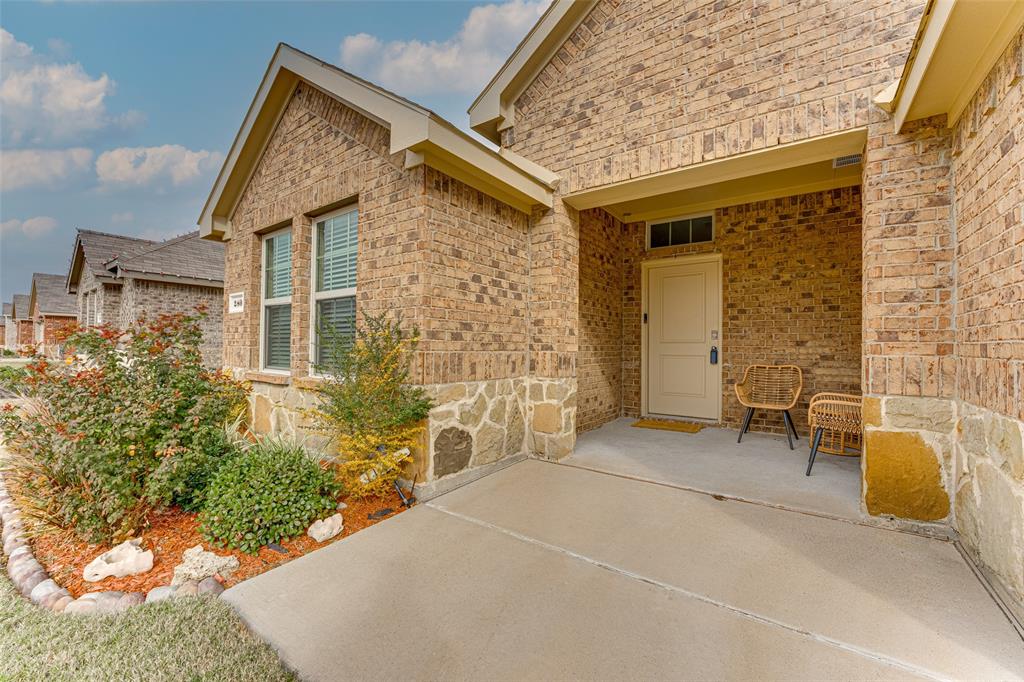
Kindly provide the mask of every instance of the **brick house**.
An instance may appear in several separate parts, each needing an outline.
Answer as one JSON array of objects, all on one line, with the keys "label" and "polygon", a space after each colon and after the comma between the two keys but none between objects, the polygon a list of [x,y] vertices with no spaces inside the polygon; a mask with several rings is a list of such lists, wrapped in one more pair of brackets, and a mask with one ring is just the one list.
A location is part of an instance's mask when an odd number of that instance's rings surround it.
[{"label": "brick house", "polygon": [[[807,399],[825,389],[865,395],[862,509],[868,514],[959,531],[967,547],[1018,600],[1024,599],[1024,265],[1022,211],[1024,200],[1024,4],[864,0],[834,3],[555,1],[470,108],[470,125],[499,148],[493,152],[424,108],[285,45],[278,47],[199,220],[203,237],[226,242],[224,363],[254,381],[253,420],[259,430],[296,433],[303,423],[295,408],[308,405],[319,320],[352,324],[362,312],[399,311],[424,334],[413,373],[438,402],[418,464],[421,479],[440,489],[519,455],[560,459],[572,451],[577,434],[623,415],[672,415],[738,427],[742,412],[732,391],[747,364],[789,362],[803,367],[805,387],[794,416],[805,434]],[[753,428],[782,432],[782,419],[765,413]]]},{"label": "brick house", "polygon": [[12,329],[8,337],[11,343],[8,347],[17,351],[26,350],[32,347],[34,339],[34,327],[30,312],[30,296],[26,294],[15,294],[12,299],[11,309]]},{"label": "brick house", "polygon": [[0,342],[2,342],[2,347],[6,349],[12,349],[11,341],[8,338],[8,330],[13,330],[14,326],[11,317],[13,303],[2,303],[2,316],[0,316]]},{"label": "brick house", "polygon": [[75,297],[66,292],[64,275],[33,273],[29,297],[29,307],[33,328],[33,338],[32,343],[37,352],[51,357],[59,355],[61,344],[58,331],[77,322],[77,302]]},{"label": "brick house", "polygon": [[75,296],[78,318],[83,325],[108,323],[123,328],[144,317],[151,318],[164,313],[195,313],[200,306],[208,312],[202,324],[204,360],[211,366],[219,366],[221,353],[224,251],[222,244],[199,239],[197,231],[164,241],[154,241],[87,230],[78,230],[68,274],[64,280],[66,291]]}]

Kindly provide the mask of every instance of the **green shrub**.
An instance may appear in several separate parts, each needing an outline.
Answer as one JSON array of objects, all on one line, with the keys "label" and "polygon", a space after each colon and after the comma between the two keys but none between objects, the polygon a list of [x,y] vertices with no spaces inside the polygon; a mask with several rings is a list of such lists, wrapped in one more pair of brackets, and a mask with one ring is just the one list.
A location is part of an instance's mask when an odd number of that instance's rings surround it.
[{"label": "green shrub", "polygon": [[209,483],[217,471],[225,462],[239,454],[240,448],[237,439],[232,437],[232,433],[237,431],[237,425],[233,424],[222,428],[210,427],[195,433],[190,442],[166,449],[159,464],[152,473],[147,488],[148,497],[161,506],[177,506],[187,511],[198,511],[202,506]]},{"label": "green shrub", "polygon": [[23,385],[28,375],[28,370],[23,367],[5,366],[0,366],[0,389],[8,391],[14,394],[20,393]]},{"label": "green shrub", "polygon": [[322,469],[300,445],[268,437],[229,460],[216,472],[207,490],[203,509],[200,514],[200,532],[210,541],[232,549],[253,553],[265,545],[298,535],[307,529],[310,523],[335,511],[338,488],[331,473]]},{"label": "green shrub", "polygon": [[321,401],[311,414],[318,430],[331,437],[339,452],[338,474],[348,492],[356,496],[379,495],[389,492],[410,457],[408,453],[416,444],[423,424],[433,404],[422,387],[410,384],[410,364],[420,338],[416,327],[409,332],[403,331],[400,317],[393,321],[381,316],[366,315],[357,330],[355,338],[326,334],[326,341],[329,345],[328,362],[317,366],[326,378],[315,388]]},{"label": "green shrub", "polygon": [[200,316],[167,315],[148,321],[140,321],[124,332],[108,326],[71,331],[65,345],[71,353],[65,362],[52,363],[40,358],[30,365],[21,390],[31,399],[27,408],[0,413],[0,431],[19,456],[4,464],[9,487],[28,521],[70,528],[88,542],[113,543],[132,537],[143,528],[151,509],[194,497],[182,486],[205,477],[197,470],[202,463],[194,460],[184,478],[172,474],[179,468],[164,464],[182,451],[202,452],[219,438],[214,434],[246,407],[245,385],[202,366]]}]

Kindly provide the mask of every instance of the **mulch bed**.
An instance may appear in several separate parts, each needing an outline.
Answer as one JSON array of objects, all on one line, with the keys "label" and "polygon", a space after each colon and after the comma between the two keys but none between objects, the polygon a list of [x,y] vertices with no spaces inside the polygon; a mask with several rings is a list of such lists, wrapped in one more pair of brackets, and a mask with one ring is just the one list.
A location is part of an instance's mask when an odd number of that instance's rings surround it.
[{"label": "mulch bed", "polygon": [[[36,558],[59,585],[65,588],[76,598],[88,592],[102,591],[147,592],[156,587],[170,584],[175,566],[179,564],[184,551],[198,544],[221,555],[231,554],[238,558],[241,566],[222,582],[227,587],[264,572],[404,511],[398,493],[392,493],[386,497],[361,500],[344,498],[347,507],[342,511],[344,526],[342,533],[321,544],[304,534],[280,543],[288,552],[283,554],[265,547],[254,555],[215,547],[198,533],[196,514],[173,510],[154,515],[147,530],[142,533],[142,548],[154,551],[154,565],[152,570],[143,574],[121,578],[110,577],[95,583],[84,581],[82,571],[86,565],[111,547],[84,543],[69,532],[50,533],[30,540]],[[391,507],[392,513],[370,520],[368,515]]]}]

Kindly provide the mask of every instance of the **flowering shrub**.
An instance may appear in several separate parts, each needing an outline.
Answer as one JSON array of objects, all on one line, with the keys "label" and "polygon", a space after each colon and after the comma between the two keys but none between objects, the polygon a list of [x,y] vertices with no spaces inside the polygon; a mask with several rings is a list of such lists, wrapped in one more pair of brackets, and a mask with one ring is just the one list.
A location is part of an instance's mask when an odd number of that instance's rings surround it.
[{"label": "flowering shrub", "polygon": [[356,496],[379,495],[389,490],[410,458],[409,451],[415,444],[432,404],[421,387],[409,385],[409,372],[412,355],[419,342],[418,329],[406,334],[401,327],[401,318],[389,322],[384,316],[367,316],[357,330],[355,340],[343,337],[330,338],[329,361],[317,368],[328,377],[316,388],[321,402],[311,413],[319,430],[335,439],[341,459],[337,466],[339,475],[347,491]]},{"label": "flowering shrub", "polygon": [[22,389],[32,401],[20,414],[10,409],[0,416],[0,430],[16,454],[4,468],[25,515],[35,521],[73,529],[89,542],[119,542],[138,533],[152,507],[178,503],[197,503],[214,462],[232,451],[221,429],[245,408],[246,387],[220,372],[211,372],[201,365],[199,317],[177,314],[139,322],[124,332],[105,326],[70,331],[66,341],[67,360],[55,364],[39,358],[31,364]]},{"label": "flowering shrub", "polygon": [[297,444],[267,437],[220,467],[210,483],[200,518],[200,531],[209,541],[231,548],[255,554],[262,546],[303,533],[311,522],[335,511],[338,488],[331,473],[324,470]]}]

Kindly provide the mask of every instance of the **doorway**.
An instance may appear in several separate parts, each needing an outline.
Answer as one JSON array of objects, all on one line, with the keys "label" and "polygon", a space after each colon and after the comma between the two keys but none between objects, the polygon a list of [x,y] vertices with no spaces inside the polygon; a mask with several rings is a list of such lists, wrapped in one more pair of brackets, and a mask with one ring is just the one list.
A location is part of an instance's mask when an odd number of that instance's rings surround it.
[{"label": "doorway", "polygon": [[722,271],[720,254],[712,254],[646,262],[643,267],[643,382],[643,414],[717,421],[721,418],[722,384],[721,357]]}]

